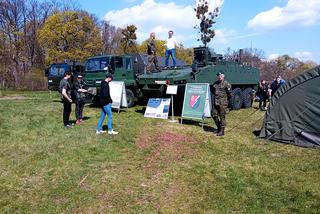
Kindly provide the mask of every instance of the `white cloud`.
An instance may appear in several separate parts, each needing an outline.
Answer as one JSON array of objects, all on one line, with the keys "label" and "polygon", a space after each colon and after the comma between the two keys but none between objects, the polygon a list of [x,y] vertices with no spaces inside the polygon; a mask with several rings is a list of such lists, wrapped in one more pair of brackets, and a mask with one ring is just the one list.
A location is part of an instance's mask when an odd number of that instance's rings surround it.
[{"label": "white cloud", "polygon": [[258,14],[252,19],[248,23],[248,27],[252,28],[256,28],[273,29],[293,25],[306,26],[315,25],[320,23],[320,0],[288,0],[287,4],[283,7],[275,7],[268,11],[265,11]]},{"label": "white cloud", "polygon": [[215,29],[215,34],[216,34],[213,40],[214,43],[219,44],[225,44],[229,43],[230,38],[235,36],[236,34],[237,33],[233,30],[223,29],[217,29],[216,31]]},{"label": "white cloud", "polygon": [[[148,38],[150,32],[155,32],[158,39],[167,39],[167,33],[170,29],[174,31],[178,41],[183,43],[189,40],[196,40],[197,36],[197,31],[193,27],[197,22],[194,11],[194,5],[179,5],[173,2],[163,3],[153,0],[144,0],[144,2],[135,6],[118,10],[109,11],[105,16],[105,20],[110,21],[112,25],[119,27],[123,27],[127,25],[133,24],[138,27],[137,33],[138,41],[140,42]],[[209,2],[210,8],[223,5],[223,0],[210,0]]]},{"label": "white cloud", "polygon": [[268,58],[268,60],[273,60],[277,59],[280,55],[281,54],[275,53],[274,54],[270,54]]},{"label": "white cloud", "polygon": [[312,53],[307,51],[303,51],[299,52],[295,52],[294,54],[294,58],[295,57],[302,61],[306,61],[310,60],[314,61],[314,57]]}]

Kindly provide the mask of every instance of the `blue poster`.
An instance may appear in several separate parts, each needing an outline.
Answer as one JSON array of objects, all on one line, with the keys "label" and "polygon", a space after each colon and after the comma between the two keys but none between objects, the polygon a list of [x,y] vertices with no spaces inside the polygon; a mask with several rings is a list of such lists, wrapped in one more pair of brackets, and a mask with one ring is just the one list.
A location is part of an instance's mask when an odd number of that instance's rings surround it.
[{"label": "blue poster", "polygon": [[150,98],[148,101],[147,107],[145,112],[144,117],[153,118],[167,119],[168,117],[170,107],[170,103],[171,99],[154,98]]}]

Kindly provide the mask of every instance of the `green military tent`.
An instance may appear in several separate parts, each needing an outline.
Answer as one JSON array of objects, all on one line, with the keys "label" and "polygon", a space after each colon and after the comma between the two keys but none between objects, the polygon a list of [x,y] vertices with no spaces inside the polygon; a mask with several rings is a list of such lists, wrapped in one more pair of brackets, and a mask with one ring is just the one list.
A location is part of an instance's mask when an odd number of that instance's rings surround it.
[{"label": "green military tent", "polygon": [[319,66],[309,70],[285,83],[282,87],[278,89],[271,99],[268,109],[266,113],[260,134],[260,137],[284,143],[305,147],[320,147],[320,66]]}]

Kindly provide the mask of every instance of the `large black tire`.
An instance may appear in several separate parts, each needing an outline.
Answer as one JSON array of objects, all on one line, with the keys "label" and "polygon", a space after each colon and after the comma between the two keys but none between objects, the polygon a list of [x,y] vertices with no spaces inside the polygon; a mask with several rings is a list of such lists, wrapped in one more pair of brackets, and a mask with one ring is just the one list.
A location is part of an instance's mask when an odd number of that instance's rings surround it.
[{"label": "large black tire", "polygon": [[252,106],[253,98],[253,92],[252,88],[246,88],[242,93],[242,107],[245,108],[250,108]]},{"label": "large black tire", "polygon": [[242,106],[242,92],[240,88],[237,88],[233,89],[233,90],[231,94],[230,105],[230,106],[232,110],[239,110]]},{"label": "large black tire", "polygon": [[132,107],[136,104],[135,103],[136,98],[134,94],[130,89],[126,89],[127,102],[128,106],[128,107]]}]

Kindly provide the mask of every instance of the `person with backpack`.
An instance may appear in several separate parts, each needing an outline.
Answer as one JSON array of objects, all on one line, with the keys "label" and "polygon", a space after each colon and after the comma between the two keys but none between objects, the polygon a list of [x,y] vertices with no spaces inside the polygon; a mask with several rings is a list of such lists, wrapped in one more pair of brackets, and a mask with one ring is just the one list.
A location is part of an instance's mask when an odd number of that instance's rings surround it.
[{"label": "person with backpack", "polygon": [[72,102],[71,95],[71,87],[69,81],[69,80],[71,77],[71,73],[70,71],[66,71],[65,70],[63,79],[60,81],[59,88],[59,92],[61,93],[61,97],[63,105],[63,121],[65,128],[73,128],[73,126],[71,125],[69,120],[71,112],[71,106]]}]

